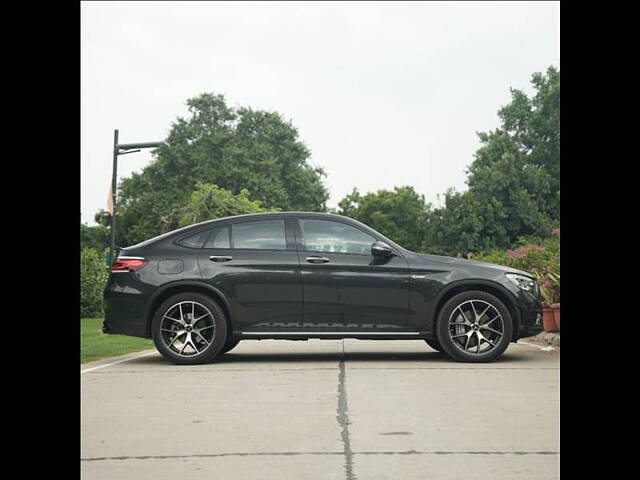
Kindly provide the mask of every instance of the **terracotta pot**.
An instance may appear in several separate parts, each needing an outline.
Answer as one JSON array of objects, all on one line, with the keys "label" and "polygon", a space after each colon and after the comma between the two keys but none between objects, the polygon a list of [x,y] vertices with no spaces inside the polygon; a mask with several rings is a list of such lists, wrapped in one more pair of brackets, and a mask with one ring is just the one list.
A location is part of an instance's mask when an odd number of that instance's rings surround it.
[{"label": "terracotta pot", "polygon": [[554,316],[554,312],[552,308],[547,305],[543,305],[543,328],[545,332],[553,332],[557,331],[557,328]]},{"label": "terracotta pot", "polygon": [[551,307],[553,311],[554,319],[556,326],[558,331],[560,331],[560,304],[558,303],[556,304],[552,304]]}]

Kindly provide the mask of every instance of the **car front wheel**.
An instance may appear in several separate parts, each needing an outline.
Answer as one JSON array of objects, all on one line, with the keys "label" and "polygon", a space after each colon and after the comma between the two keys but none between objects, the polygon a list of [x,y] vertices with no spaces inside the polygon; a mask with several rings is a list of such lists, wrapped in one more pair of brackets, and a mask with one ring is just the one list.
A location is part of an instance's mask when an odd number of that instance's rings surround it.
[{"label": "car front wheel", "polygon": [[456,295],[446,302],[438,316],[437,331],[438,340],[445,352],[455,360],[463,362],[488,362],[494,360],[505,351],[509,344],[512,336],[513,326],[510,312],[503,302],[494,295],[481,291],[468,291]]},{"label": "car front wheel", "polygon": [[227,329],[225,316],[222,310],[215,302],[205,295],[193,292],[177,294],[165,300],[155,312],[152,324],[152,337],[157,350],[166,358],[176,364],[190,365],[208,362],[221,352],[227,340]]},{"label": "car front wheel", "polygon": [[425,341],[429,347],[439,352],[443,351],[442,350],[442,347],[437,339],[425,339]]}]

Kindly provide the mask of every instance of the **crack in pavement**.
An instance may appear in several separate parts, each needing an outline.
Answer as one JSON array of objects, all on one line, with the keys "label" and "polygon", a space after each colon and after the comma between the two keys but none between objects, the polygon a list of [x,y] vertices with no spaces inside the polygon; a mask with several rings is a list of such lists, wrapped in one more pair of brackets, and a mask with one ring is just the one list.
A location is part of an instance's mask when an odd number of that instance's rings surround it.
[{"label": "crack in pavement", "polygon": [[351,449],[348,425],[349,423],[346,384],[346,372],[345,363],[344,340],[342,342],[342,358],[339,363],[338,394],[337,421],[341,428],[341,438],[343,445],[343,452],[345,459],[344,467],[347,480],[355,480],[356,478],[353,468],[353,453]]},{"label": "crack in pavement", "polygon": [[[334,456],[345,456],[345,451],[333,452],[319,452],[309,451],[307,452],[238,452],[211,454],[166,455],[125,456],[103,457],[97,457],[81,458],[80,460],[84,462],[130,460],[150,460],[173,459],[206,458],[228,457],[237,456],[241,457],[248,456],[286,456],[309,455]],[[407,450],[405,451],[376,451],[350,452],[351,455],[560,455],[559,451],[425,451]]]}]

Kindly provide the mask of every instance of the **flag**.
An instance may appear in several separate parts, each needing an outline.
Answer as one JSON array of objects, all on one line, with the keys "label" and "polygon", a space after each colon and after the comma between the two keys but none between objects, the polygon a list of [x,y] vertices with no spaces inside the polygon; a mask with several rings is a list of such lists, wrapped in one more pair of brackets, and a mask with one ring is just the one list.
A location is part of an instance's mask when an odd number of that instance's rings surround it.
[{"label": "flag", "polygon": [[109,188],[107,202],[107,210],[113,217],[113,199],[112,182],[109,182]]}]

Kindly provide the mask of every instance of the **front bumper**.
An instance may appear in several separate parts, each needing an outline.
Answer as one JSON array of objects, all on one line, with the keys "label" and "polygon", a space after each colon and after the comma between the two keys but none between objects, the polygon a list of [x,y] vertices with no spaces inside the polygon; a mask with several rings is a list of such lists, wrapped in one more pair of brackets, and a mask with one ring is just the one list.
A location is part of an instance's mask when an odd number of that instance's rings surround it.
[{"label": "front bumper", "polygon": [[543,313],[541,304],[537,302],[529,308],[520,308],[520,327],[519,338],[525,338],[534,336],[543,331],[542,317]]}]

